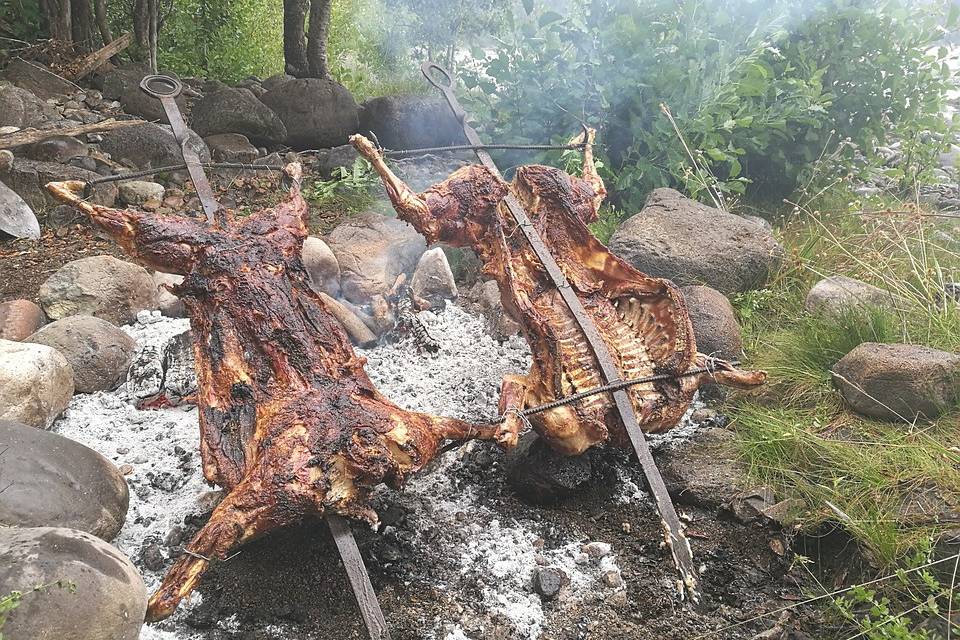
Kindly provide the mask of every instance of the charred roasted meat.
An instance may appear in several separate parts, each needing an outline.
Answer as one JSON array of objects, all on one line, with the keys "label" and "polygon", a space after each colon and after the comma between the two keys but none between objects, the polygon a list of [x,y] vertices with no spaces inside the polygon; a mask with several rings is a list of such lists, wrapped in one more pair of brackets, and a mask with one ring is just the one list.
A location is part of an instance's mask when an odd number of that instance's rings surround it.
[{"label": "charred roasted meat", "polygon": [[148,620],[164,619],[193,590],[212,558],[222,558],[233,548],[268,531],[300,521],[306,515],[333,512],[374,523],[377,517],[366,502],[370,492],[379,482],[397,486],[433,458],[442,439],[495,438],[495,429],[400,409],[375,389],[343,330],[310,286],[301,258],[307,206],[299,191],[299,164],[285,168],[294,185],[286,202],[224,227],[210,227],[196,220],[102,207],[81,201],[83,182],[52,183],[47,187],[56,197],[84,211],[96,225],[113,236],[130,256],[149,267],[186,276],[182,284],[173,289],[186,305],[190,315],[197,374],[203,470],[207,480],[225,487],[229,492],[150,599]]},{"label": "charred roasted meat", "polygon": [[[363,136],[354,135],[350,142],[375,166],[400,217],[410,223],[430,241],[472,248],[482,261],[484,273],[498,282],[505,310],[522,326],[535,358],[529,375],[505,379],[501,396],[501,409],[523,409],[604,384],[594,355],[546,271],[519,230],[504,201],[509,193],[518,199],[591,317],[613,356],[623,379],[643,378],[654,374],[681,374],[706,361],[697,351],[691,323],[680,291],[668,280],[646,276],[607,250],[591,233],[585,224],[594,220],[606,191],[594,166],[591,147],[594,132],[590,129],[584,152],[582,177],[571,176],[555,168],[538,165],[519,167],[511,184],[479,164],[462,168],[440,183],[417,195],[388,169],[378,149]],[[556,450],[575,455],[608,438],[626,448],[630,442],[609,395],[601,394],[536,415],[530,422]],[[724,362],[717,362],[714,373],[636,385],[629,392],[643,430],[660,432],[675,426],[689,405],[697,388],[707,380],[748,388],[764,382],[764,372],[743,372]],[[521,426],[514,411],[500,440],[508,445]]]}]

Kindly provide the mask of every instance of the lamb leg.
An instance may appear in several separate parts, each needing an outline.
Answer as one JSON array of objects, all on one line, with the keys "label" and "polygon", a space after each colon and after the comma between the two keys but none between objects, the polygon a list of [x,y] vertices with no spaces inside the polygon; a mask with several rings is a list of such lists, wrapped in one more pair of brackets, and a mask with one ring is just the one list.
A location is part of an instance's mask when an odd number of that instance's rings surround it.
[{"label": "lamb leg", "polygon": [[392,172],[383,159],[383,155],[370,140],[359,134],[351,135],[349,140],[361,156],[368,160],[381,178],[391,202],[399,214],[417,218],[425,216],[429,213],[425,199],[411,189],[408,185]]}]

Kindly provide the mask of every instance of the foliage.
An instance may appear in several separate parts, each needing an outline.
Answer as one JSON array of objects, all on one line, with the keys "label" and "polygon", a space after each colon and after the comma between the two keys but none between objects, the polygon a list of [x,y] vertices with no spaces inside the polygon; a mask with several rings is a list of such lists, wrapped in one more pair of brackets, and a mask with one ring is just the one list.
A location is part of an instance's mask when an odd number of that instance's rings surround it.
[{"label": "foliage", "polygon": [[667,106],[706,174],[717,176],[717,189],[729,195],[777,189],[782,195],[792,189],[802,169],[822,154],[825,147],[849,136],[868,152],[890,134],[927,144],[927,151],[911,156],[910,175],[919,176],[940,141],[919,135],[919,131],[947,132],[939,111],[950,79],[943,49],[927,53],[928,46],[940,37],[939,24],[954,25],[957,11],[946,14],[945,1],[919,7],[905,0],[824,0],[813,5],[782,0],[693,0],[679,4],[670,0],[594,0],[574,4],[562,13],[552,6],[528,0],[508,18],[508,28],[493,49],[472,51],[476,60],[463,80],[471,91],[470,106],[491,139],[527,142],[567,136],[578,129],[578,118],[601,125],[608,185],[625,211],[637,210],[650,188],[678,185],[698,197],[707,195],[703,177],[691,171],[691,159],[661,107]]},{"label": "foliage", "polygon": [[0,29],[0,46],[0,50],[6,49],[10,45],[16,48],[39,38],[42,32],[42,14],[40,3],[36,0],[9,0],[0,3],[0,26],[9,25],[10,30]]},{"label": "foliage", "polygon": [[2,630],[10,614],[20,606],[24,597],[30,594],[47,590],[54,586],[67,589],[71,593],[76,592],[76,585],[68,581],[57,581],[47,584],[38,585],[25,592],[17,591],[13,591],[6,595],[0,596],[0,640],[4,640],[4,635]]},{"label": "foliage", "polygon": [[350,168],[342,167],[337,167],[329,180],[315,180],[305,188],[304,193],[306,198],[320,207],[331,207],[335,204],[350,211],[362,210],[372,204],[375,198],[371,191],[380,184],[379,178],[371,165],[362,158],[356,158]]},{"label": "foliage", "polygon": [[282,46],[282,3],[251,0],[179,0],[172,5],[172,11],[165,21],[160,32],[158,47],[159,66],[182,75],[216,78],[226,81],[237,81],[251,75],[263,77],[282,71],[283,67]]}]

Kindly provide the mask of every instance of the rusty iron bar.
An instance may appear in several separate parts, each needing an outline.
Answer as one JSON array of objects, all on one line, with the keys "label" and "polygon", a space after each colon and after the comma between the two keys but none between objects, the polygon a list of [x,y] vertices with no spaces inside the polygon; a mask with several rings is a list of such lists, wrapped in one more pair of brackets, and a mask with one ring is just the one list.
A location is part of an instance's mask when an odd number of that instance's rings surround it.
[{"label": "rusty iron bar", "polygon": [[[695,607],[700,603],[698,577],[689,542],[642,430],[632,403],[623,388],[612,391],[616,408],[625,427],[648,483],[663,524],[666,543],[670,549],[680,575],[679,595],[688,597]],[[621,381],[620,374],[607,347],[592,320],[538,233],[518,200],[509,194],[504,201],[511,215],[547,272],[588,343],[598,363],[606,384],[615,385]],[[429,83],[440,91],[460,124],[470,145],[482,147],[482,142],[474,128],[467,121],[467,114],[453,92],[453,78],[444,68],[432,62],[425,62],[420,69]],[[500,172],[489,153],[481,148],[473,150],[482,164],[499,176]]]},{"label": "rusty iron bar", "polygon": [[[325,516],[341,558],[364,622],[371,640],[391,640],[385,620],[349,522],[337,514],[332,513]],[[174,99],[182,88],[181,82],[166,76],[146,76],[140,84],[143,91],[160,100],[177,138],[187,167],[210,224],[214,224],[223,211],[216,199],[207,179],[197,153],[188,144],[186,125]],[[216,222],[226,223],[224,219]]]}]

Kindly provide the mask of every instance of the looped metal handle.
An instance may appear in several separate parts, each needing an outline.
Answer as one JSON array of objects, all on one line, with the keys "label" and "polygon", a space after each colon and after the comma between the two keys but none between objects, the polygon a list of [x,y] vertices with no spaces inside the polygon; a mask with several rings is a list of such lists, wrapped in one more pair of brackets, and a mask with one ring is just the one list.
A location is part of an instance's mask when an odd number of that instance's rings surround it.
[{"label": "looped metal handle", "polygon": [[155,98],[163,98],[168,97],[175,98],[180,95],[182,88],[182,83],[178,80],[169,76],[163,75],[148,75],[142,79],[139,86],[147,94]]},{"label": "looped metal handle", "polygon": [[[449,72],[441,66],[431,61],[426,61],[421,66],[421,72],[429,83],[436,88],[442,91],[452,88],[453,80]],[[441,78],[435,78],[434,73],[440,74]]]}]

